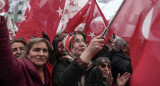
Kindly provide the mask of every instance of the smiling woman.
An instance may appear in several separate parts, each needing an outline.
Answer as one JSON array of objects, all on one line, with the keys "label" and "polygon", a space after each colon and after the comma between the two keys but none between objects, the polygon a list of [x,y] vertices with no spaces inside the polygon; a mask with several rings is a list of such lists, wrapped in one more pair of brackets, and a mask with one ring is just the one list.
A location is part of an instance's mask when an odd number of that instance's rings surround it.
[{"label": "smiling woman", "polygon": [[52,74],[53,68],[47,61],[48,58],[50,53],[50,43],[46,40],[42,38],[37,38],[31,39],[26,47],[24,54],[24,58],[16,59],[12,52],[9,40],[8,30],[6,26],[6,23],[4,18],[2,18],[2,20],[0,22],[0,52],[1,50],[0,55],[0,82],[2,82],[5,84],[2,86],[52,86]]},{"label": "smiling woman", "polygon": [[26,45],[26,41],[25,43],[24,39],[18,38],[20,39],[14,39],[10,41],[10,44],[12,49],[13,55],[17,58],[21,57],[21,56],[24,52]]}]

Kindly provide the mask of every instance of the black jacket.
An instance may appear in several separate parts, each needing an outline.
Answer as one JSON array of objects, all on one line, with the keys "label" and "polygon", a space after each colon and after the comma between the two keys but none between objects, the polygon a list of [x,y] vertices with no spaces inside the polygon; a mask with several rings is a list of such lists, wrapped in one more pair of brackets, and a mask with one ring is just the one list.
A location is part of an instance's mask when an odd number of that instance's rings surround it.
[{"label": "black jacket", "polygon": [[112,67],[112,74],[115,81],[116,81],[116,79],[119,72],[121,75],[125,73],[126,72],[132,73],[131,61],[130,58],[121,53],[117,53],[119,54],[115,54],[112,58],[112,65],[111,63]]},{"label": "black jacket", "polygon": [[54,86],[78,86],[78,80],[79,82],[81,78],[84,74],[85,76],[85,86],[103,86],[103,77],[102,73],[98,67],[96,66],[92,66],[88,71],[87,69],[82,67],[77,63],[76,59],[71,62],[67,59],[62,57],[60,58],[59,58],[55,67],[53,74],[54,80],[53,78],[54,83],[53,81]]}]

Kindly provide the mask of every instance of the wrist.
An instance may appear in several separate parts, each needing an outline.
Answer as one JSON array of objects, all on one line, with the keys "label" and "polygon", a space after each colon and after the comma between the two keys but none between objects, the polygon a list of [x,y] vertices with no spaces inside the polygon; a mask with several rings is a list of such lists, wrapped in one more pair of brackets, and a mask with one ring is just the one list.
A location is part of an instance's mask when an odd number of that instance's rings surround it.
[{"label": "wrist", "polygon": [[78,64],[83,67],[86,68],[88,67],[89,63],[87,63],[81,60],[83,59],[79,58],[78,57],[77,62]]},{"label": "wrist", "polygon": [[87,63],[89,63],[92,57],[92,55],[88,52],[87,48],[81,55],[79,58],[81,58],[81,60]]}]

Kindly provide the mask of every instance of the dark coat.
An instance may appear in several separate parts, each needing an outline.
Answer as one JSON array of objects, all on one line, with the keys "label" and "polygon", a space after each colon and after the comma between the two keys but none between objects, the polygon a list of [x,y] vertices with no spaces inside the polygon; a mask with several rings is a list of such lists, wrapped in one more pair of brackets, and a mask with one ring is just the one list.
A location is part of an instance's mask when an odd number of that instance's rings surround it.
[{"label": "dark coat", "polygon": [[95,61],[97,58],[102,57],[106,57],[110,58],[111,54],[110,56],[110,51],[108,47],[106,45],[104,46],[103,47],[96,55],[92,60]]},{"label": "dark coat", "polygon": [[79,82],[84,74],[85,78],[85,86],[104,86],[102,85],[103,83],[103,77],[102,73],[99,68],[98,68],[94,66],[92,66],[88,71],[87,69],[80,66],[76,61],[76,59],[71,62],[66,58],[60,57],[62,58],[59,58],[55,67],[53,77],[54,77],[53,81],[54,79],[54,86],[78,86],[78,80]]},{"label": "dark coat", "polygon": [[122,76],[125,72],[133,73],[132,72],[131,62],[130,58],[121,53],[117,53],[119,54],[115,54],[112,58],[112,64],[111,62],[112,68],[112,74],[115,81],[116,81],[117,76],[119,72]]},{"label": "dark coat", "polygon": [[[36,67],[35,66],[29,59],[25,58],[21,59],[17,59],[13,56],[9,41],[9,37],[8,30],[6,26],[6,23],[3,17],[3,21],[1,22],[0,23],[0,80],[2,80],[1,82],[5,83],[4,84],[4,86],[43,86],[43,84],[39,73],[38,72]],[[45,65],[44,67],[44,72],[46,83],[46,85],[44,86],[49,86],[50,78],[49,73]]]}]

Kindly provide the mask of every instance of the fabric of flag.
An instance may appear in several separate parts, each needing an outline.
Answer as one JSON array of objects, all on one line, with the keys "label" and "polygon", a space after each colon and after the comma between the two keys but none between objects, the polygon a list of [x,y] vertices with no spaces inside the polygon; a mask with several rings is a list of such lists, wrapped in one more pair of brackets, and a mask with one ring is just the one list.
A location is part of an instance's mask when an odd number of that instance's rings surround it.
[{"label": "fabric of flag", "polygon": [[[132,76],[130,80],[130,86],[159,86],[160,84],[159,79],[160,81],[160,67],[159,69],[160,61],[160,45],[159,47],[160,41],[160,33],[159,35],[160,29],[159,30],[160,26],[160,1],[156,0],[158,1],[155,0],[151,7],[149,7],[142,12],[137,25],[136,28],[136,30],[131,40],[131,56],[133,71]],[[156,5],[153,5],[154,4]]]},{"label": "fabric of flag", "polygon": [[0,13],[3,12],[8,12],[8,0],[0,0]]},{"label": "fabric of flag", "polygon": [[[16,38],[23,38],[26,40],[24,41],[28,41],[31,37],[42,37],[43,28],[41,24],[40,25],[38,21],[35,17],[36,15],[36,11],[40,10],[38,8],[39,4],[39,0],[31,0],[30,3],[30,4],[27,9],[25,14],[24,19],[22,22],[18,23],[19,29],[16,35]],[[38,17],[38,14],[37,15]]]},{"label": "fabric of flag", "polygon": [[115,34],[115,35],[119,35],[118,36],[123,38],[127,41],[129,42],[131,37],[132,37],[134,32],[135,32],[135,28],[137,24],[140,14],[144,9],[149,8],[147,7],[152,5],[150,4],[153,4],[155,0],[144,0],[146,1],[142,0],[125,0],[125,2],[118,14],[115,19],[112,25],[110,26],[112,27]]},{"label": "fabric of flag", "polygon": [[63,31],[66,33],[71,33],[75,31],[82,31],[87,35],[87,39],[90,43],[90,40],[94,37],[103,33],[106,28],[108,24],[108,22],[105,18],[103,14],[98,6],[98,3],[97,5],[96,0],[89,0],[85,6],[71,19],[69,21],[66,26],[65,30]]},{"label": "fabric of flag", "polygon": [[16,36],[16,38],[23,38],[21,37],[28,39],[31,37],[42,37],[42,32],[44,31],[47,35],[49,37],[51,44],[53,40],[57,30],[60,20],[62,16],[63,8],[64,8],[65,0],[31,0],[26,13],[24,19],[20,25],[19,23],[19,30]]},{"label": "fabric of flag", "polygon": [[[13,12],[18,4],[19,3],[25,0],[10,0],[9,5],[9,9],[8,10],[9,12]],[[9,0],[7,0],[7,1],[8,1]]]},{"label": "fabric of flag", "polygon": [[67,24],[70,20],[71,19],[85,6],[88,1],[89,0],[66,0],[66,1],[63,13],[60,23],[58,29],[57,33],[60,33],[64,31],[67,25]]},{"label": "fabric of flag", "polygon": [[7,20],[7,24],[9,32],[9,36],[10,40],[14,39],[16,35],[15,32],[15,30],[13,26],[13,22],[12,22],[10,17],[8,17]]}]

